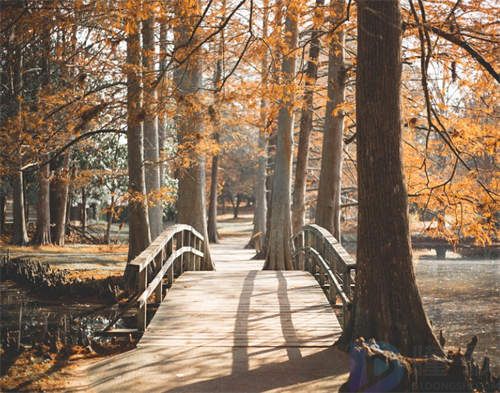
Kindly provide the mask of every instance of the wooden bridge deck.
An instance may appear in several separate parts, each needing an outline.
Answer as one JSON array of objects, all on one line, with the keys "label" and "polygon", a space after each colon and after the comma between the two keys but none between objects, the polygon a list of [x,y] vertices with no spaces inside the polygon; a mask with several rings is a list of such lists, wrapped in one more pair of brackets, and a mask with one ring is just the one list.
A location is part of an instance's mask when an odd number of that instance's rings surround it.
[{"label": "wooden bridge deck", "polygon": [[342,331],[338,321],[315,279],[308,273],[296,271],[261,271],[262,261],[251,260],[254,251],[243,249],[243,239],[229,238],[223,244],[212,247],[212,255],[217,267],[216,272],[186,272],[176,280],[173,287],[160,307],[136,349],[92,365],[86,372],[89,385],[80,388],[85,391],[110,392],[118,391],[125,392],[191,392],[336,391],[347,377],[347,356],[330,347]]}]

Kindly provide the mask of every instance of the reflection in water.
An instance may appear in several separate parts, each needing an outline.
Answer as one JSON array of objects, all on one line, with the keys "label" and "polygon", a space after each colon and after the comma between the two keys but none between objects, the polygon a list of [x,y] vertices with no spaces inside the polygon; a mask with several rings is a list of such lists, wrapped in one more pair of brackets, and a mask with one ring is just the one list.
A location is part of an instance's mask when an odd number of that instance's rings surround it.
[{"label": "reflection in water", "polygon": [[64,345],[88,345],[93,335],[98,331],[104,328],[117,313],[116,307],[78,303],[64,304],[64,301],[44,301],[36,300],[29,296],[27,292],[19,288],[12,281],[2,281],[0,285],[0,341],[3,348],[19,348],[19,346],[30,346],[36,343],[43,343],[52,344],[59,342]]},{"label": "reflection in water", "polygon": [[499,294],[500,270],[500,260],[473,260],[454,258],[441,260],[421,258],[415,262],[416,278],[427,314],[437,332],[442,329],[446,342],[446,346],[459,347],[464,351],[466,345],[474,334],[479,338],[475,353],[475,360],[480,364],[484,355],[490,357],[494,373],[498,375],[500,371],[500,353],[497,345],[499,336],[497,321],[500,309]]}]

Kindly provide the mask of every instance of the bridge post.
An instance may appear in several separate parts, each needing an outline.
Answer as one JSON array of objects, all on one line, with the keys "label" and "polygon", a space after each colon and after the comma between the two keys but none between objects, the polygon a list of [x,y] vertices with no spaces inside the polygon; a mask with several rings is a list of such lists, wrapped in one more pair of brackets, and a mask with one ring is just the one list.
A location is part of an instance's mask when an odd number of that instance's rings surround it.
[{"label": "bridge post", "polygon": [[[186,243],[185,235],[185,231],[184,230],[180,232],[179,236],[180,240],[180,244],[178,248],[178,249],[184,247]],[[179,258],[179,276],[183,273],[184,269],[184,254],[182,254]]]},{"label": "bridge post", "polygon": [[[172,263],[172,265],[167,273],[167,279],[169,289],[173,284],[174,280],[174,266]],[[172,238],[167,244],[165,248],[166,256],[165,254],[165,259],[167,259],[172,255],[173,249],[173,245],[174,239]]]},{"label": "bridge post", "polygon": [[344,287],[344,291],[348,298],[352,298],[351,295],[351,278],[350,269],[348,268],[347,267],[344,271],[343,275]]},{"label": "bridge post", "polygon": [[308,230],[304,229],[303,231],[304,235],[304,269],[305,271],[309,271],[311,270],[309,256],[309,248],[311,243],[310,234]]},{"label": "bridge post", "polygon": [[[137,327],[139,331],[144,331],[146,327],[147,319],[147,300],[146,298],[143,305],[139,304],[136,316]],[[147,287],[147,267],[138,272],[138,287],[137,289],[139,294],[143,293]]]},{"label": "bridge post", "polygon": [[[195,237],[196,247],[197,250],[204,253],[203,240],[198,238],[199,237]],[[195,269],[199,271],[201,268],[202,261],[203,257],[201,256],[196,256],[197,266],[195,266]]]},{"label": "bridge post", "polygon": [[[156,258],[157,259],[156,263],[157,267],[157,271],[160,271],[163,266],[163,265],[165,258],[165,248],[162,248],[159,254]],[[155,290],[155,296],[159,304],[160,303],[161,303],[163,299],[163,281],[161,281],[158,285]]]}]

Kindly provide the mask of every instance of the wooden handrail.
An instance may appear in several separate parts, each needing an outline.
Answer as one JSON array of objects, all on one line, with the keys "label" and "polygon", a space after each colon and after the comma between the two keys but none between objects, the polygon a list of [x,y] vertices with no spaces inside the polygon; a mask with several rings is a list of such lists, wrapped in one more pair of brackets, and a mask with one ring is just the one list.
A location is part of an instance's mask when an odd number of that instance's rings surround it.
[{"label": "wooden handrail", "polygon": [[351,316],[351,312],[353,300],[353,293],[352,288],[354,283],[354,279],[352,273],[356,268],[356,263],[353,259],[329,231],[315,224],[305,225],[297,234],[292,237],[293,255],[296,268],[308,271],[315,276],[320,285],[324,291],[332,306],[337,306],[337,299],[340,298],[342,311],[343,317],[343,326],[346,327]]},{"label": "wooden handrail", "polygon": [[162,303],[164,282],[166,276],[166,287],[170,287],[175,279],[186,270],[199,270],[204,256],[204,237],[191,226],[183,224],[176,224],[169,227],[163,232],[143,251],[133,260],[129,264],[137,279],[136,294],[134,298],[137,303],[137,311],[136,318],[138,331],[144,331],[147,326],[147,313],[148,299],[154,295],[157,303]]}]

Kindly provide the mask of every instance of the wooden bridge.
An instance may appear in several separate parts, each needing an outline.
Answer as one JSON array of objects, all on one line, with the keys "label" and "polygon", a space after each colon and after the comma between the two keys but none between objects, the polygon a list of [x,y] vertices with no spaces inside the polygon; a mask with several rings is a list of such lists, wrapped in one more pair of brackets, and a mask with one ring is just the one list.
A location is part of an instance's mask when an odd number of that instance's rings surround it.
[{"label": "wooden bridge", "polygon": [[[143,334],[136,349],[92,365],[86,370],[88,385],[78,388],[84,391],[109,392],[186,392],[335,391],[347,379],[348,365],[347,355],[332,347],[350,316],[351,300],[355,263],[335,239],[325,230],[315,225],[307,226],[292,239],[296,271],[262,271],[263,260],[252,260],[255,251],[244,249],[245,237],[226,238],[222,244],[211,246],[211,252],[217,271],[199,271],[203,255],[203,237],[187,225],[176,225],[169,228],[132,262],[138,276],[137,323]],[[153,303],[160,303],[154,316],[147,312]]]}]

